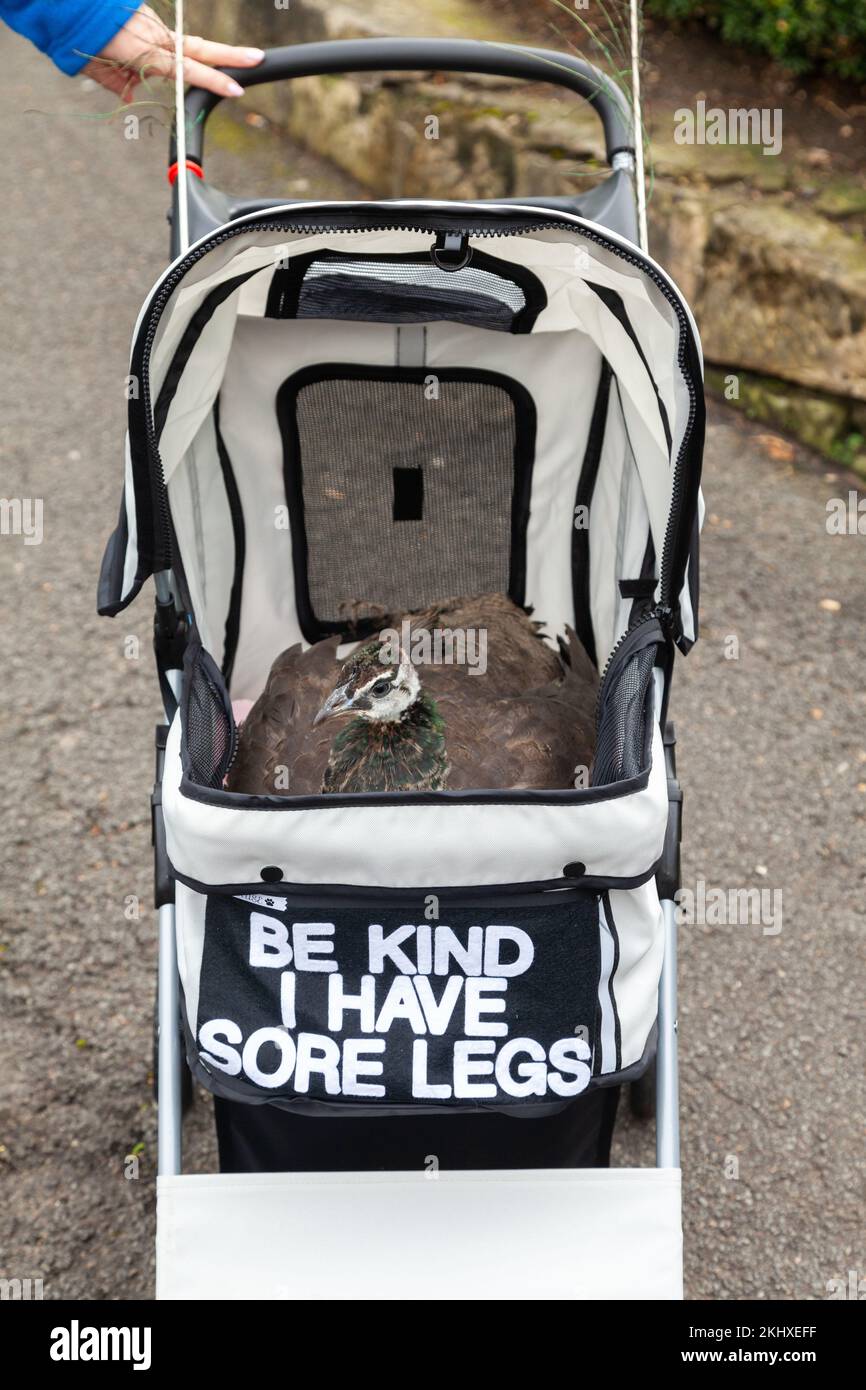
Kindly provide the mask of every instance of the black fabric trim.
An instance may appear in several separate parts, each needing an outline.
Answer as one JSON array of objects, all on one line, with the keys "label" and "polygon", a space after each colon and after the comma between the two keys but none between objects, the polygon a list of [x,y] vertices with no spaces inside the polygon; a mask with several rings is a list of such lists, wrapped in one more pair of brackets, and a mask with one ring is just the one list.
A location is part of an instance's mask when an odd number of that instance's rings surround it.
[{"label": "black fabric trim", "polygon": [[[297,426],[297,396],[301,389],[313,383],[340,380],[369,380],[423,385],[431,369],[424,367],[373,366],[333,363],[310,366],[290,376],[277,391],[277,411],[284,452],[284,474],[291,537],[296,607],[301,633],[311,643],[330,635],[347,633],[347,624],[320,620],[312,610],[308,580],[308,547],[304,521],[303,470]],[[437,368],[435,374],[440,382],[475,383],[496,386],[510,396],[515,410],[515,461],[511,524],[511,551],[508,595],[519,607],[525,604],[526,545],[537,422],[535,403],[529,392],[518,382],[502,374],[481,369]],[[353,628],[353,637],[366,634],[363,622]]]},{"label": "black fabric trim", "polygon": [[135,578],[127,595],[121,600],[109,602],[100,601],[97,611],[98,615],[113,618],[129,607],[139,594],[145,583],[152,573],[149,569],[143,571],[139,565]]},{"label": "black fabric trim", "polygon": [[260,269],[241,274],[221,283],[207,296],[189,322],[180,341],[160,390],[153,412],[154,425],[157,441],[161,437],[171,405],[189,360],[201,334],[218,308],[237,289],[256,274],[260,273]]},{"label": "black fabric trim", "polygon": [[608,889],[602,895],[606,920],[613,940],[614,948],[614,959],[608,983],[608,990],[614,1017],[615,1043],[615,1069],[618,1073],[622,1067],[621,1021],[617,1007],[614,983],[620,960],[620,948],[619,933],[615,920],[610,901],[610,893]]},{"label": "black fabric trim", "polygon": [[218,456],[231,517],[234,542],[234,572],[228,612],[226,617],[222,671],[227,687],[230,682],[239,639],[240,617],[245,559],[245,535],[243,511],[232,465],[220,428],[220,396],[214,403],[214,423]]},{"label": "black fabric trim", "polygon": [[[686,449],[681,461],[679,474],[683,490],[680,496],[673,500],[679,504],[671,507],[669,518],[671,555],[670,560],[670,602],[679,614],[679,599],[691,547],[695,546],[694,554],[697,562],[699,553],[694,536],[699,533],[698,504],[706,426],[706,407],[701,359],[693,334],[689,333],[684,346],[682,371],[686,378],[693,382],[695,391],[695,414]],[[686,654],[694,644],[679,632],[676,637],[677,647]],[[683,517],[691,517],[691,526],[681,540]],[[698,631],[699,616],[697,602],[693,597],[693,606],[696,635]],[[697,563],[693,567],[696,581],[695,594],[699,600],[699,577]]]},{"label": "black fabric trim", "polygon": [[658,654],[647,685],[644,709],[644,743],[642,759],[643,765],[650,769],[652,758],[652,748],[654,733],[654,724],[653,720],[655,680],[654,674],[658,660]]},{"label": "black fabric trim", "polygon": [[[337,271],[344,262],[366,262],[382,264],[434,265],[429,252],[394,254],[385,253],[363,254],[330,250],[325,250],[290,258],[289,266],[275,270],[268,295],[265,317],[289,320],[297,317],[304,280],[313,263],[331,262]],[[540,313],[547,307],[548,299],[541,281],[529,269],[473,248],[470,264],[473,268],[487,272],[517,285],[524,293],[525,307],[513,316],[510,332],[516,334],[530,334]]]},{"label": "black fabric trim", "polygon": [[598,296],[623,327],[635,348],[646,371],[656,396],[660,416],[666,440],[669,460],[672,448],[672,436],[667,411],[646,357],[633,329],[622,299],[617,292],[607,287],[590,282],[584,282]]},{"label": "black fabric trim", "polygon": [[[487,894],[506,897],[510,906],[511,897],[539,894],[546,895],[538,901],[548,901],[551,894],[569,896],[571,881],[563,878],[490,885],[410,888],[343,884],[311,885],[282,880],[271,882],[259,880],[251,884],[210,884],[185,874],[170,864],[171,877],[202,895],[235,896],[239,894],[269,894],[320,901],[320,894],[337,899],[347,898],[352,901],[361,901],[367,893],[376,901],[414,899],[420,896],[436,895],[444,900],[453,901],[454,895],[474,902],[487,901]],[[574,889],[577,894],[589,892],[596,896],[610,889],[628,890],[642,886],[657,875],[661,858],[644,871],[634,876],[586,875]]]},{"label": "black fabric trim", "polygon": [[585,888],[582,884],[571,885],[563,879],[488,885],[436,887],[425,886],[397,888],[334,884],[321,885],[257,882],[250,885],[205,885],[184,875],[177,875],[179,880],[205,896],[261,895],[292,898],[293,908],[343,906],[348,902],[367,906],[400,907],[415,911],[432,895],[454,907],[483,905],[492,909],[515,907],[515,897],[521,900],[520,905],[543,907],[590,897],[598,900],[602,890]]},{"label": "black fabric trim", "polygon": [[693,518],[690,544],[683,566],[688,569],[687,581],[693,616],[694,632],[694,639],[681,638],[680,645],[684,651],[690,650],[699,635],[700,573],[700,523],[696,505]]},{"label": "black fabric trim", "polygon": [[[121,497],[120,510],[117,525],[107,541],[101,564],[97,590],[97,610],[100,616],[114,616],[127,605],[123,600],[123,578],[128,540],[128,526],[126,510],[126,496],[124,488]],[[139,590],[134,588],[131,598]]]},{"label": "black fabric trim", "polygon": [[188,637],[187,646],[194,645],[202,645],[193,610],[182,556],[177,542],[172,520],[171,525],[171,533],[173,549],[173,557],[171,569],[179,607],[186,615],[188,630]]},{"label": "black fabric trim", "polygon": [[649,599],[653,597],[657,582],[653,575],[645,578],[619,580],[619,586],[621,597],[625,599]]},{"label": "black fabric trim", "polygon": [[648,528],[648,536],[639,578],[634,580],[620,580],[620,595],[625,599],[629,598],[633,600],[629,615],[629,627],[633,627],[638,622],[651,610],[655,601],[655,593],[658,583],[655,565],[655,549],[651,529]]},{"label": "black fabric trim", "polygon": [[[655,591],[659,581],[655,568],[655,550],[652,531],[648,521],[647,526],[647,540],[638,580],[620,580],[619,585],[622,598],[633,598],[628,621],[628,628],[634,626],[638,619],[645,615],[654,605]],[[637,470],[637,459],[622,409],[622,398],[619,381],[615,381],[616,390],[625,434],[632,463]],[[635,586],[634,594],[627,592],[630,586]],[[636,586],[648,585],[646,592]]]},{"label": "black fabric trim", "polygon": [[[612,369],[607,361],[603,360],[582,464],[575,499],[575,514],[579,506],[590,508],[599,469],[609,406]],[[575,631],[592,661],[597,665],[597,654],[590,608],[590,550],[589,527],[579,529],[573,526],[571,557]]]},{"label": "black fabric trim", "polygon": [[365,807],[462,804],[468,805],[583,805],[617,799],[645,789],[648,784],[650,769],[648,765],[640,775],[614,783],[581,788],[537,791],[529,790],[508,792],[502,789],[459,791],[419,792],[340,793],[323,795],[289,796],[238,793],[201,786],[184,774],[180,788],[182,795],[194,801],[234,810],[275,811],[329,810],[337,806],[361,806]]},{"label": "black fabric trim", "polygon": [[158,564],[165,569],[167,557],[156,553],[155,518],[160,514],[160,499],[148,452],[148,427],[144,386],[144,360],[148,334],[142,330],[142,324],[134,342],[129,369],[130,378],[140,389],[130,394],[127,417],[130,458],[136,520],[138,563],[136,579],[142,581],[156,571]]}]

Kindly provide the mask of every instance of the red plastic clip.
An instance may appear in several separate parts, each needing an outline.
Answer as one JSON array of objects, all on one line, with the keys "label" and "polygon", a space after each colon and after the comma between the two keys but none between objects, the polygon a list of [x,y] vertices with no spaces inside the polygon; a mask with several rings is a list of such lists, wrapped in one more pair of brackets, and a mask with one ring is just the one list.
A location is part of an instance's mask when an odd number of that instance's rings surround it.
[{"label": "red plastic clip", "polygon": [[[203,181],[204,177],[203,168],[196,162],[192,160],[187,160],[186,165],[187,169]],[[167,176],[170,185],[173,186],[178,177],[179,165],[177,160],[169,167]]]}]

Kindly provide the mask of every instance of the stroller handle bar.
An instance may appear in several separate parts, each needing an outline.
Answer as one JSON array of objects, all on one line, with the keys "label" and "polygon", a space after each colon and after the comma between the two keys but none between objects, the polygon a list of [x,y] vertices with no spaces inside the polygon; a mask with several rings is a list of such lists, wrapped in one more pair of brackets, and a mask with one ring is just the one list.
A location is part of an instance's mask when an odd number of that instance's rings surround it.
[{"label": "stroller handle bar", "polygon": [[[624,93],[601,70],[574,56],[549,50],[472,40],[397,38],[376,38],[308,43],[268,50],[262,63],[253,68],[224,70],[243,87],[307,76],[370,71],[445,71],[486,74],[554,84],[575,92],[594,107],[604,127],[607,163],[613,164],[615,154],[635,154],[631,114]],[[202,89],[192,88],[186,93],[187,159],[202,165],[205,122],[221,97]],[[170,166],[176,163],[176,141],[171,139]]]}]

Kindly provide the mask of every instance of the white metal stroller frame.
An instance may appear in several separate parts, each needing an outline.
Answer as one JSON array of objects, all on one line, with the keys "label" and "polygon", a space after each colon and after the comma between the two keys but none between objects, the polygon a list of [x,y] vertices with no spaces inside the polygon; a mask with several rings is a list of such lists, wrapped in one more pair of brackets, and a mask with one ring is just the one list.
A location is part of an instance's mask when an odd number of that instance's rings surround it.
[{"label": "white metal stroller frame", "polygon": [[[157,332],[154,305],[176,304],[185,282],[198,297],[171,341],[185,371],[197,342],[183,352],[196,304],[206,326],[251,289],[242,286],[266,264],[247,235],[278,242],[285,229],[311,247],[309,257],[337,255],[347,206],[233,200],[204,183],[201,164],[204,121],[217,100],[201,90],[187,95],[187,168],[179,172],[172,148],[176,229],[178,188],[185,189],[194,248],[177,258],[146,304],[134,338],[133,373],[143,376],[143,401],[130,404],[131,440],[121,521],[106,554],[100,588],[100,611],[113,615],[128,604],[151,572],[156,582],[155,646],[168,723],[158,733],[153,815],[159,938],[158,1045],[159,1296],[229,1297],[406,1297],[397,1290],[406,1279],[414,1297],[681,1297],[675,895],[679,886],[681,795],[676,777],[673,727],[665,720],[673,647],[690,648],[697,626],[697,517],[703,405],[688,406],[675,370],[655,388],[672,458],[671,428],[691,444],[689,473],[658,482],[669,494],[642,512],[647,555],[610,616],[596,596],[591,618],[602,649],[616,652],[623,613],[630,633],[639,601],[669,647],[646,698],[653,713],[642,738],[654,741],[656,770],[633,805],[614,807],[647,848],[633,882],[657,884],[660,924],[655,1072],[656,1170],[548,1171],[441,1174],[433,1203],[423,1174],[332,1174],[189,1177],[182,1174],[182,1098],[189,1081],[180,1032],[182,963],[175,892],[219,881],[204,866],[205,828],[199,834],[184,799],[190,779],[190,682],[200,675],[190,664],[188,608],[205,634],[222,626],[211,621],[176,482],[149,471],[156,450],[148,369]],[[595,69],[567,55],[430,39],[311,44],[269,53],[262,67],[233,73],[243,85],[304,75],[365,70],[460,70],[552,81],[589,99],[603,121],[611,176],[599,187],[572,198],[517,199],[488,204],[411,204],[413,236],[438,227],[432,261],[447,272],[467,264],[470,238],[448,228],[459,216],[481,229],[515,217],[551,241],[542,217],[556,214],[562,227],[619,256],[636,280],[634,313],[658,318],[673,305],[677,313],[680,371],[700,375],[700,358],[693,321],[662,270],[634,251],[633,140],[626,104],[617,89]],[[597,332],[626,373],[633,344],[645,365],[647,339],[620,309],[619,291],[601,295],[627,330],[619,349],[606,321]],[[543,573],[544,536],[529,553],[533,602],[543,593],[556,628],[569,611]],[[588,884],[631,882],[629,866],[600,849],[579,866]],[[183,571],[172,570],[158,531],[160,506],[185,538]],[[539,842],[553,836],[545,867],[574,833],[557,806],[540,825]],[[375,227],[411,205],[396,203],[352,208],[372,248]],[[413,1259],[394,1242],[388,1211],[420,1229],[422,1258]],[[653,1043],[637,1042],[632,1060],[604,1070],[638,1086]],[[211,808],[192,807],[212,836],[224,808],[220,773],[211,782]],[[203,311],[195,261],[214,264],[216,310]],[[239,835],[235,867],[220,876],[234,884],[248,883],[249,844]],[[646,800],[652,789],[667,805],[666,828],[650,828]],[[230,237],[249,250],[243,275],[229,280]],[[640,429],[640,410],[625,400],[625,433]],[[346,877],[347,884],[383,882],[381,856],[367,877]],[[559,263],[553,246],[546,302],[552,303]],[[173,447],[170,401],[162,411],[163,440]],[[410,260],[416,243],[407,233],[393,254]],[[490,1235],[506,1222],[512,1240],[505,1251]],[[240,651],[241,683],[259,658]],[[332,231],[316,240],[318,221],[331,219]],[[258,815],[256,827],[278,822],[278,817]],[[179,783],[167,761],[185,767]],[[274,1250],[261,1255],[275,1231]]]}]

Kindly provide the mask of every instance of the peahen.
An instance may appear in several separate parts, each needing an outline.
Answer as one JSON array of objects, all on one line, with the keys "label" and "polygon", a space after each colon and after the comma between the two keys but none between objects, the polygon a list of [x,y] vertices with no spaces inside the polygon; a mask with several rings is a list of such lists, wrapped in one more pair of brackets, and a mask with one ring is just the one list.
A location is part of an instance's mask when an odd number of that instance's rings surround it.
[{"label": "peahen", "polygon": [[[379,631],[402,631],[404,640],[389,651],[379,637],[366,640],[340,665],[336,659],[338,637],[318,643],[304,652],[299,644],[283,652],[274,663],[265,688],[240,729],[237,755],[226,783],[229,791],[296,795],[341,792],[464,790],[475,788],[564,788],[574,784],[577,769],[590,767],[593,753],[597,672],[572,632],[556,651],[541,636],[541,625],[501,594],[448,600],[402,618],[382,618]],[[437,631],[486,634],[486,670],[466,664],[413,664],[409,650]],[[335,727],[338,716],[349,720]]]}]

